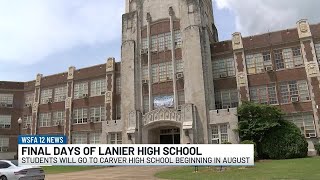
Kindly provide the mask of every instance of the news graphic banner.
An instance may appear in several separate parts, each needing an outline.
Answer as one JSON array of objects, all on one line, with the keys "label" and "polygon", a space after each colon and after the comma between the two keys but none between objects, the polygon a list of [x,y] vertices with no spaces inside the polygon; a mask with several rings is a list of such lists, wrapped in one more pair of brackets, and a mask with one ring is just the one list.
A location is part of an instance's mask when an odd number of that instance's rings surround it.
[{"label": "news graphic banner", "polygon": [[115,144],[66,144],[67,138],[63,136],[19,136],[19,165],[54,166],[148,166],[152,165],[165,166],[248,166],[254,166],[254,146],[249,144],[242,145],[236,144],[217,145],[209,144],[162,145],[150,144],[145,145],[131,144],[113,145]]}]

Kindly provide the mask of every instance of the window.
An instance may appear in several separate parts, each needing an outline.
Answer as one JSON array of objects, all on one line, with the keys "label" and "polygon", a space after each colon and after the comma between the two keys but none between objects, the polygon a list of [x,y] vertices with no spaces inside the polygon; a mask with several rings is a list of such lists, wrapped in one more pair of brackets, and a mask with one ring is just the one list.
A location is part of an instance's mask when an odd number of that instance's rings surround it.
[{"label": "window", "polygon": [[185,96],[184,91],[180,91],[179,93],[178,91],[178,105],[182,105],[185,104]]},{"label": "window", "polygon": [[152,82],[154,83],[159,81],[158,76],[158,65],[157,64],[153,64],[152,67]]},{"label": "window", "polygon": [[11,115],[0,115],[0,129],[10,129],[11,127]]},{"label": "window", "polygon": [[103,106],[99,106],[101,107],[94,107],[90,108],[90,119],[94,121],[95,122],[105,121],[105,113],[106,115],[105,107]]},{"label": "window", "polygon": [[292,68],[303,65],[303,61],[301,53],[301,48],[299,47],[295,47],[293,48],[288,48],[281,50],[276,50],[274,51],[276,67],[277,70],[282,69],[287,69]]},{"label": "window", "polygon": [[260,53],[251,55],[247,55],[246,57],[246,61],[247,69],[248,74],[255,74],[265,72],[265,68],[268,66],[272,66],[271,56],[270,52],[263,52],[265,53]]},{"label": "window", "polygon": [[32,120],[32,116],[24,116],[23,119],[23,128],[26,129],[31,128]]},{"label": "window", "polygon": [[75,109],[73,112],[73,123],[76,124],[80,124],[87,123],[88,121],[88,110],[83,108],[81,109]]},{"label": "window", "polygon": [[148,72],[148,66],[143,66],[142,69],[142,79],[144,80],[148,80],[149,79],[148,75],[149,77]]},{"label": "window", "polygon": [[40,103],[43,104],[47,104],[51,99],[52,101],[52,89],[46,89],[41,91],[41,96]]},{"label": "window", "polygon": [[164,34],[165,38],[165,48],[170,49],[171,49],[171,32],[166,33]]},{"label": "window", "polygon": [[292,81],[284,82],[280,83],[280,91],[281,95],[282,103],[287,103],[291,102],[291,98],[294,97],[298,97],[300,101],[306,101],[310,100],[310,95],[309,93],[307,81],[303,80],[299,81]]},{"label": "window", "polygon": [[99,79],[101,80],[96,80],[91,82],[90,91],[91,89],[90,94],[91,98],[93,96],[100,96],[105,94],[106,88],[106,80],[104,79]]},{"label": "window", "polygon": [[153,51],[157,51],[158,49],[158,44],[157,39],[158,41],[157,36],[158,35],[155,35],[151,37],[151,50]]},{"label": "window", "polygon": [[101,144],[100,138],[101,140],[100,136],[101,138],[101,133],[99,132],[93,132],[95,133],[90,133],[89,136],[89,143],[92,144]]},{"label": "window", "polygon": [[116,79],[116,92],[117,94],[121,94],[121,79],[122,78],[118,77]]},{"label": "window", "polygon": [[287,120],[294,123],[294,124],[300,128],[302,134],[306,136],[305,137],[309,138],[317,136],[316,135],[316,129],[314,121],[314,117],[311,111],[306,113],[296,113],[287,115],[285,118]]},{"label": "window", "polygon": [[239,102],[238,97],[238,92],[235,88],[234,90],[226,90],[216,91],[215,94],[215,99],[216,109],[226,109],[231,108],[238,107]]},{"label": "window", "polygon": [[57,112],[53,112],[53,125],[63,125],[65,120],[65,112],[63,111],[55,111]]},{"label": "window", "polygon": [[229,141],[228,130],[228,124],[223,124],[221,125],[214,125],[211,127],[212,133],[212,144],[221,144]]},{"label": "window", "polygon": [[269,84],[271,85],[267,85],[255,87],[250,87],[250,98],[252,102],[262,104],[278,104],[277,96],[276,92],[276,88],[275,84]]},{"label": "window", "polygon": [[165,35],[163,34],[159,34],[158,37],[158,50],[161,51],[165,50]]},{"label": "window", "polygon": [[181,48],[182,45],[182,41],[181,34],[180,30],[177,30],[173,33],[175,33],[175,48]]},{"label": "window", "polygon": [[319,44],[315,44],[315,49],[318,62],[320,65],[320,42]]},{"label": "window", "polygon": [[9,108],[13,107],[13,94],[0,94],[0,107],[11,107]]},{"label": "window", "polygon": [[34,93],[27,93],[29,94],[25,94],[25,105],[28,104],[32,105],[34,101]]},{"label": "window", "polygon": [[54,96],[54,102],[60,102],[65,101],[65,100],[67,96],[67,86],[63,86],[61,87],[55,88],[54,93],[55,91]]},{"label": "window", "polygon": [[150,112],[149,111],[149,97],[150,96],[147,95],[143,96],[143,105],[144,113]]},{"label": "window", "polygon": [[39,127],[50,127],[51,125],[51,113],[40,113],[39,116]]},{"label": "window", "polygon": [[118,103],[116,105],[116,118],[117,120],[121,119],[121,105],[122,104]]},{"label": "window", "polygon": [[84,82],[80,83],[76,83],[74,86],[74,99],[79,99],[84,98],[85,95],[88,95],[88,84],[87,82]]},{"label": "window", "polygon": [[0,152],[8,152],[9,148],[9,137],[0,136]]},{"label": "window", "polygon": [[179,73],[183,73],[184,69],[184,67],[183,60],[176,60],[176,72]]},{"label": "window", "polygon": [[73,133],[72,136],[72,144],[87,144],[87,133],[77,132],[75,133]]},{"label": "window", "polygon": [[213,72],[213,78],[215,79],[233,76],[235,76],[235,69],[234,60],[233,58],[229,58],[227,59],[222,59],[213,61],[213,66],[212,64]]},{"label": "window", "polygon": [[147,50],[148,48],[148,42],[147,38],[142,38],[142,48],[143,50]]},{"label": "window", "polygon": [[110,144],[122,144],[122,133],[120,132],[116,133],[110,133]]},{"label": "window", "polygon": [[152,75],[153,83],[162,82],[169,80],[172,80],[172,63],[170,62],[165,62],[167,63],[153,64],[152,67]]}]

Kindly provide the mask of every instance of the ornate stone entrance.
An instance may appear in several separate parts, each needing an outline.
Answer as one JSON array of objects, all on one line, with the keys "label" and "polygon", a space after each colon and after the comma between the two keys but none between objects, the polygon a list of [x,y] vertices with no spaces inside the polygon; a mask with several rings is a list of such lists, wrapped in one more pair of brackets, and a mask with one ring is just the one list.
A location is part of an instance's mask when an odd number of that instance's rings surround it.
[{"label": "ornate stone entrance", "polygon": [[192,104],[186,104],[177,110],[175,109],[171,109],[167,108],[159,109],[152,111],[144,115],[142,119],[142,143],[145,144],[185,144],[193,142],[193,134],[194,108]]}]

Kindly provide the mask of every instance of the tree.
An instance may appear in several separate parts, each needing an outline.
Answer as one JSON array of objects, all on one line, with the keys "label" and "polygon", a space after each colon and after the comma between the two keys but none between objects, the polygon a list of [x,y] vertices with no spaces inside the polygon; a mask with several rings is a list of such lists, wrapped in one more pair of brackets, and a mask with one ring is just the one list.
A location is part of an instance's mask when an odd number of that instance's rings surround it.
[{"label": "tree", "polygon": [[264,105],[257,104],[249,102],[245,102],[238,108],[238,112],[237,113],[239,117],[238,130],[240,138],[242,141],[247,140],[251,140],[257,144],[258,145],[259,145],[266,133],[270,130],[275,127],[280,126],[279,120],[281,122],[283,113],[282,114],[281,110],[274,106]]}]

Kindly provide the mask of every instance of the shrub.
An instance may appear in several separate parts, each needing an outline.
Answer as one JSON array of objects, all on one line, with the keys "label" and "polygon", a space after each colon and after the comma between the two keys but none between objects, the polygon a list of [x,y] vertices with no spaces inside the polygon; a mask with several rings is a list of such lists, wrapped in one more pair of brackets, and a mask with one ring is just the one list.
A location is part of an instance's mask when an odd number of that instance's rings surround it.
[{"label": "shrub", "polygon": [[320,155],[320,143],[316,143],[314,146],[316,151],[317,151],[318,155]]},{"label": "shrub", "polygon": [[281,121],[280,124],[281,126],[271,129],[266,135],[262,141],[259,147],[259,156],[261,153],[264,158],[277,159],[282,159],[301,158],[306,157],[308,153],[308,144],[305,138],[301,133],[298,127],[294,124],[288,121]]},{"label": "shrub", "polygon": [[250,140],[246,140],[244,141],[243,141],[239,144],[254,144],[254,155],[255,159],[259,159],[258,158],[257,146],[256,143]]}]

